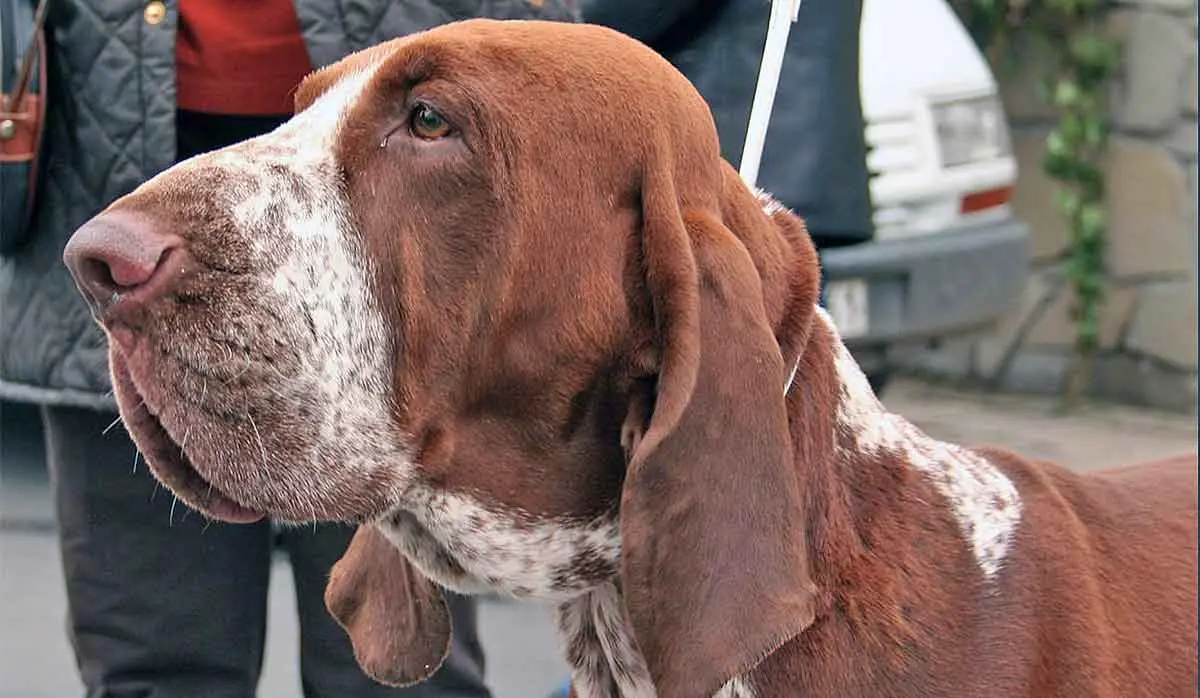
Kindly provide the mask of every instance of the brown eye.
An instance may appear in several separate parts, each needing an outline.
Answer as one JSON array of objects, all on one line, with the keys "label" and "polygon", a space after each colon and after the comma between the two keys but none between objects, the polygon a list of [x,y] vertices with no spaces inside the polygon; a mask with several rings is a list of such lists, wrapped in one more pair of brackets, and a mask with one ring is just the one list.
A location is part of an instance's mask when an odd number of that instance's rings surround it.
[{"label": "brown eye", "polygon": [[410,123],[410,129],[413,135],[426,140],[433,140],[445,137],[451,132],[451,126],[444,117],[427,105],[419,103],[413,110]]}]

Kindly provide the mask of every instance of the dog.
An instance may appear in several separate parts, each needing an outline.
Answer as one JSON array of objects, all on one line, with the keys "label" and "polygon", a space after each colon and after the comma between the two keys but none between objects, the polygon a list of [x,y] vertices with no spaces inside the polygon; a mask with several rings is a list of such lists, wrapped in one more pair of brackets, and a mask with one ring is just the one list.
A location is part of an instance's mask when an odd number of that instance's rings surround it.
[{"label": "dog", "polygon": [[108,337],[115,395],[125,423],[158,479],[186,503],[217,520],[352,521],[359,531],[329,579],[326,604],[351,637],[361,667],[380,682],[404,686],[428,678],[446,655],[451,631],[441,588],[551,601],[579,698],[773,698],[781,696],[1184,696],[1197,687],[1196,455],[1085,476],[994,448],[967,448],[937,441],[879,403],[819,303],[819,261],[801,220],[764,193],[752,191],[723,159],[708,106],[682,75],[642,44],[601,27],[537,22],[470,20],[381,44],[310,75],[298,90],[296,117],[272,133],[177,164],[115,203],[75,232],[63,256]]}]

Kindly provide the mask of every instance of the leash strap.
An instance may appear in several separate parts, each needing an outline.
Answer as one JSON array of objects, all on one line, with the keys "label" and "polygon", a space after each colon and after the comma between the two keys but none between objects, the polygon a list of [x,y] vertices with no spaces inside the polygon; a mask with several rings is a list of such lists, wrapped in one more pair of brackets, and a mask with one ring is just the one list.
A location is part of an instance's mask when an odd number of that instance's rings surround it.
[{"label": "leash strap", "polygon": [[785,384],[783,393],[785,396],[790,392],[795,380],[801,358],[799,355],[792,366],[788,379]]},{"label": "leash strap", "polygon": [[749,124],[740,163],[740,175],[749,187],[755,187],[767,132],[781,71],[791,24],[796,21],[802,0],[773,0],[766,41],[752,105]]},{"label": "leash strap", "polygon": [[[786,50],[787,40],[791,26],[797,19],[802,0],[773,0],[766,41],[759,73],[740,165],[740,175],[748,186],[755,187],[768,128]],[[788,394],[794,383],[800,360],[798,356],[791,369],[783,390],[784,395]]]},{"label": "leash strap", "polygon": [[17,71],[12,94],[6,97],[0,105],[0,111],[18,111],[29,85],[34,61],[40,51],[39,43],[36,39],[37,34],[43,29],[48,4],[48,0],[41,0],[36,7],[31,39],[26,47]]}]

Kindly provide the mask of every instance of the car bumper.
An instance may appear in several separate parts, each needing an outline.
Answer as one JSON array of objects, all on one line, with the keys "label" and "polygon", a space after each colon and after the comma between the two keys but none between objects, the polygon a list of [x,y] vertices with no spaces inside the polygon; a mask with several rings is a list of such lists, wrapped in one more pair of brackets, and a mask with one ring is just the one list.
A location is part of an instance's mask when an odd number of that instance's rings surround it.
[{"label": "car bumper", "polygon": [[1030,230],[1024,222],[1012,217],[994,222],[930,235],[829,249],[820,253],[826,285],[858,281],[866,292],[866,321],[844,339],[852,349],[880,348],[904,342],[944,337],[978,329],[992,322],[1009,309],[1026,283],[1030,258]]}]

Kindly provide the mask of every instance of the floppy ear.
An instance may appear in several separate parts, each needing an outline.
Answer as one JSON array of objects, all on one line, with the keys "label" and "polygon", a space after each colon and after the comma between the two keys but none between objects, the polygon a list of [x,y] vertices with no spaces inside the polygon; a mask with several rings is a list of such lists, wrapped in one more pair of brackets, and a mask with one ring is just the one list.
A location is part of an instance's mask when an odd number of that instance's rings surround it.
[{"label": "floppy ear", "polygon": [[331,614],[350,636],[356,658],[364,672],[380,683],[395,686],[409,686],[426,680],[439,668],[449,651],[452,632],[450,618],[441,589],[414,569],[407,559],[374,527],[365,525],[359,527],[345,553],[332,570],[325,594],[325,603]]},{"label": "floppy ear", "polygon": [[643,256],[658,330],[660,361],[657,389],[649,424],[629,463],[621,499],[622,587],[636,637],[661,698],[711,698],[728,680],[746,673],[813,622],[815,588],[809,576],[805,522],[793,463],[784,389],[792,363],[785,364],[766,314],[758,272],[744,244],[712,213],[696,210],[681,212],[671,186],[649,182],[643,193]]}]

